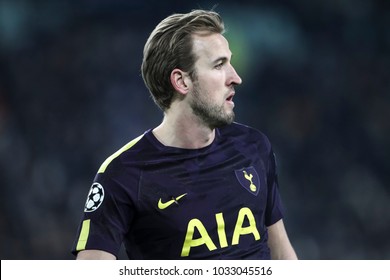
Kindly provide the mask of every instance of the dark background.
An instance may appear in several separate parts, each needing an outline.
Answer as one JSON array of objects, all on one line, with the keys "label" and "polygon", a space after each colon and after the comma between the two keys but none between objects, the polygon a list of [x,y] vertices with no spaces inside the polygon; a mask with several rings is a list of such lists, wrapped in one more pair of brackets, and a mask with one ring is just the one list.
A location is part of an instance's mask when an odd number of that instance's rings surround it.
[{"label": "dark background", "polygon": [[162,114],[150,98],[140,75],[143,45],[151,31],[160,20],[175,12],[187,12],[195,8],[216,9],[224,18],[228,31],[227,35],[234,55],[233,63],[243,80],[235,98],[237,120],[257,128],[267,134],[274,146],[278,161],[281,190],[287,209],[285,221],[291,239],[301,259],[390,259],[390,53],[390,0],[335,0],[237,1],[216,2],[95,0],[55,1],[0,0],[0,259],[73,259],[70,250],[92,179],[105,158],[129,141],[160,122]]}]

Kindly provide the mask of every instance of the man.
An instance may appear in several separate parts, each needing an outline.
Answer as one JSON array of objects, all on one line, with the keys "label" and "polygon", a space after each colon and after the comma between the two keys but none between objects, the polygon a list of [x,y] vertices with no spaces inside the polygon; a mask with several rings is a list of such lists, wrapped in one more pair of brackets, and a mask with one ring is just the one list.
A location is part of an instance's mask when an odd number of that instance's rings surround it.
[{"label": "man", "polygon": [[227,40],[223,37],[224,25],[219,15],[212,11],[195,10],[187,14],[174,14],[163,20],[151,34],[145,45],[142,72],[144,80],[154,100],[165,114],[161,124],[133,140],[107,159],[99,169],[89,193],[73,250],[78,259],[115,259],[123,242],[129,259],[271,259],[297,259],[296,255],[291,245],[283,223],[282,203],[279,194],[274,156],[269,142],[265,135],[251,128],[234,122],[234,104],[235,86],[241,84],[241,79],[231,64],[231,54]]}]

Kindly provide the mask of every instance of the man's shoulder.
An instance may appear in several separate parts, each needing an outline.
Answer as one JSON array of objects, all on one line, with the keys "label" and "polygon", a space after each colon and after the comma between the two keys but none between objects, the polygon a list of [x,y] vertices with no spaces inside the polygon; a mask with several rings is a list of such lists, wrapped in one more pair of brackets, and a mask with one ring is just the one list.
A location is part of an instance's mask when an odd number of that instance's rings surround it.
[{"label": "man's shoulder", "polygon": [[236,122],[233,122],[233,123],[224,127],[220,129],[221,134],[223,135],[237,137],[240,139],[252,139],[258,141],[269,143],[269,140],[267,136],[261,131],[251,126]]},{"label": "man's shoulder", "polygon": [[146,133],[145,133],[133,139],[124,145],[119,149],[104,160],[99,169],[97,173],[103,173],[110,169],[121,169],[124,164],[130,160],[136,161],[139,155],[143,153],[142,151],[146,149],[145,145],[149,142],[145,141],[145,137]]}]

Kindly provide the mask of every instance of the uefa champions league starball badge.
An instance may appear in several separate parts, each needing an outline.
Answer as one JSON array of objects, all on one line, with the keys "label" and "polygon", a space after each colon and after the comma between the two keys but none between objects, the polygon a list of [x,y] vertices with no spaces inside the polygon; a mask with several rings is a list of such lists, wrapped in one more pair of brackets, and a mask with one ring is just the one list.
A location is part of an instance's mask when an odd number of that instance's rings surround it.
[{"label": "uefa champions league starball badge", "polygon": [[90,189],[85,205],[84,212],[92,212],[96,210],[102,203],[104,199],[104,190],[102,185],[98,183],[93,183]]}]

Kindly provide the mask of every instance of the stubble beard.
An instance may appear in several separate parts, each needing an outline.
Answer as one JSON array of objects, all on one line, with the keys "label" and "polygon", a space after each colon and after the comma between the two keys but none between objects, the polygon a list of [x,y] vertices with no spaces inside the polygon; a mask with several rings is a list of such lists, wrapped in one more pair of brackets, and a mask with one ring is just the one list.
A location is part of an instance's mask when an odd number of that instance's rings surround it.
[{"label": "stubble beard", "polygon": [[235,115],[233,110],[229,113],[226,112],[223,104],[220,105],[212,104],[212,102],[206,98],[207,94],[201,91],[200,86],[195,82],[193,93],[193,97],[192,101],[190,105],[194,113],[204,124],[212,129],[224,126],[230,124],[234,121]]}]

